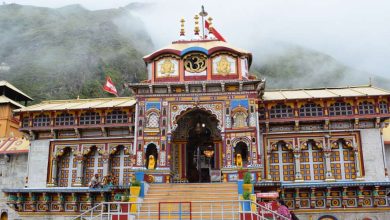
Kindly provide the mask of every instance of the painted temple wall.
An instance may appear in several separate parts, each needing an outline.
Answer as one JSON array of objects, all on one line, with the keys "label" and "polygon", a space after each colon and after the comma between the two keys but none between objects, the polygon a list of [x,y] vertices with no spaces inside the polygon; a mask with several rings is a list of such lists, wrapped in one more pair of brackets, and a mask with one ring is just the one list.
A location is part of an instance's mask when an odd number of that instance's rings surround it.
[{"label": "painted temple wall", "polygon": [[49,151],[49,147],[50,141],[48,140],[33,140],[35,141],[31,141],[30,151],[29,151],[28,174],[28,187],[31,188],[46,188],[47,171]]},{"label": "painted temple wall", "polygon": [[385,165],[384,166],[382,147],[383,145],[380,133],[380,129],[363,129],[365,130],[360,130],[361,136],[363,156],[365,175],[365,181],[384,181],[386,180],[384,171]]},{"label": "painted temple wall", "polygon": [[385,150],[386,166],[389,173],[390,170],[390,144],[385,144]]},{"label": "painted temple wall", "polygon": [[[9,155],[9,160],[2,155],[0,157],[0,189],[11,188],[23,188],[25,185],[25,178],[27,175],[27,166],[28,154],[27,153],[23,154],[15,154]],[[0,210],[3,212],[7,212],[9,219],[14,219],[18,218],[17,213],[6,205],[6,201],[7,199],[3,193],[0,193]]]}]

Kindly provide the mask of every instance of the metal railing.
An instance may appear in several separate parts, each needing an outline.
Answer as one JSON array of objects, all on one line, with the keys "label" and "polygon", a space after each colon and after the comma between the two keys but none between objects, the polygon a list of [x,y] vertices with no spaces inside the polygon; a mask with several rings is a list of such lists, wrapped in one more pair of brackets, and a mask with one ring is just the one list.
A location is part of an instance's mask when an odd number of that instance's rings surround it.
[{"label": "metal railing", "polygon": [[[75,220],[102,220],[125,219],[156,219],[160,220],[173,219],[181,219],[179,220],[194,219],[206,220],[213,219],[236,220],[265,220],[269,219],[276,220],[289,220],[287,218],[266,207],[250,201],[246,201],[233,200],[231,201],[204,201],[182,202],[167,202],[143,203],[121,202],[107,202],[101,203],[72,219]],[[250,203],[250,209],[243,208],[245,202]]]}]

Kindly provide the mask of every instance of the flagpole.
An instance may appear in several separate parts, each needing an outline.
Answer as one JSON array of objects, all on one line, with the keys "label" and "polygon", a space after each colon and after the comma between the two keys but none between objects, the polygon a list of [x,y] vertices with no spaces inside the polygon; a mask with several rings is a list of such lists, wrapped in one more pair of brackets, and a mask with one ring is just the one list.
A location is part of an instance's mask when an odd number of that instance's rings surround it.
[{"label": "flagpole", "polygon": [[205,26],[204,21],[204,17],[205,17],[209,14],[204,10],[204,6],[202,4],[201,8],[201,12],[199,14],[202,18],[202,35],[204,40],[205,38],[205,29],[204,31]]}]

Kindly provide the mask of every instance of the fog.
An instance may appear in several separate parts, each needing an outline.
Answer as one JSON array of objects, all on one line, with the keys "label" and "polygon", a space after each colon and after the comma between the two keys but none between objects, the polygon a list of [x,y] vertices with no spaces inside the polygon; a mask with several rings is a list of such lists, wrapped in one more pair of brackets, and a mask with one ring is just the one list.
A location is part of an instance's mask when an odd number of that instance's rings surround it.
[{"label": "fog", "polygon": [[[343,63],[359,71],[389,77],[390,62],[388,60],[390,56],[390,1],[345,0],[341,1],[333,0],[320,1],[298,0],[291,1],[283,0],[252,0],[248,1],[218,0],[207,1],[193,0],[149,0],[140,2],[149,4],[145,7],[140,7],[132,11],[140,17],[151,36],[156,48],[164,46],[177,39],[180,27],[179,20],[183,16],[186,20],[186,34],[193,34],[193,16],[200,11],[200,5],[204,4],[206,10],[214,19],[214,26],[231,44],[254,52],[255,62],[260,63],[270,54],[280,52],[280,44],[286,44],[297,45],[328,54]],[[13,0],[5,3],[13,3],[52,7],[59,7],[70,4],[80,4],[84,7],[93,10],[122,7],[134,1],[118,0],[107,1],[85,0],[72,1],[58,0],[54,1],[44,0]]]}]

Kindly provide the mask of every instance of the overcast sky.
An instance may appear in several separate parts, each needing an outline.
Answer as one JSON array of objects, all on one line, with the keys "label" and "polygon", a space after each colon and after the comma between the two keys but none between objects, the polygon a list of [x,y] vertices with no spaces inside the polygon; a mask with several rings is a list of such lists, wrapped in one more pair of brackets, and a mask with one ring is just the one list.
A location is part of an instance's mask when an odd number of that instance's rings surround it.
[{"label": "overcast sky", "polygon": [[[237,46],[248,50],[261,49],[252,47],[263,45],[265,50],[273,49],[266,45],[276,42],[285,42],[306,47],[329,54],[341,62],[359,70],[384,76],[390,77],[390,0],[324,0],[320,1],[306,0],[146,0],[139,2],[155,2],[154,6],[136,12],[143,20],[156,46],[161,47],[177,39],[179,30],[179,20],[182,16],[187,20],[186,27],[186,32],[193,32],[193,16],[200,11],[200,5],[204,4],[207,12],[214,18],[215,28],[231,43]],[[80,4],[91,10],[122,7],[136,0],[3,0],[8,3],[53,7],[59,7],[71,4]]]}]

